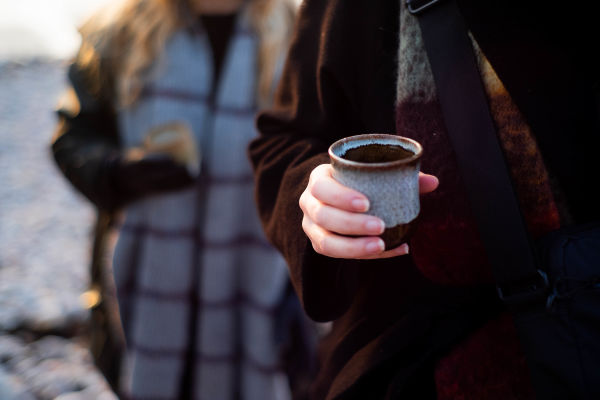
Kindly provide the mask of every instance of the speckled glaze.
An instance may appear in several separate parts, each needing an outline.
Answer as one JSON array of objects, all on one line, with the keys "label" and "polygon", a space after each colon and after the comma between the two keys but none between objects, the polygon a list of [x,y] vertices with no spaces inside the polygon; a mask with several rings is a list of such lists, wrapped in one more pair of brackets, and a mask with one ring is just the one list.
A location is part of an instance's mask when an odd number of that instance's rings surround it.
[{"label": "speckled glaze", "polygon": [[[337,181],[366,195],[370,202],[370,208],[366,213],[379,217],[384,221],[386,229],[381,236],[388,249],[405,242],[413,229],[420,210],[418,175],[419,175],[422,146],[414,140],[395,135],[383,134],[364,134],[341,139],[330,145],[329,154],[333,170],[333,176]],[[368,162],[352,161],[344,158],[345,153],[349,150],[372,144],[400,146],[414,154],[408,157],[399,160],[384,162]]]}]

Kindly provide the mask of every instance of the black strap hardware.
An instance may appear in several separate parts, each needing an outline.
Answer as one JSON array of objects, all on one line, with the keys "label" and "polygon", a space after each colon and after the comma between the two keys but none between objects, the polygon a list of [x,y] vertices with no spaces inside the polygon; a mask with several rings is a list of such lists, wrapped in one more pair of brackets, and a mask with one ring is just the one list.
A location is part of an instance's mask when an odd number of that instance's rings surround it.
[{"label": "black strap hardware", "polygon": [[557,278],[554,283],[551,292],[547,298],[546,307],[548,311],[552,311],[554,306],[559,302],[570,298],[579,292],[585,290],[596,290],[600,289],[600,276],[594,276],[585,280],[573,278],[567,276]]},{"label": "black strap hardware", "polygon": [[442,0],[406,0],[407,9],[408,9],[411,14],[415,15],[426,10],[431,7],[437,3]]},{"label": "black strap hardware", "polygon": [[497,292],[501,300],[509,307],[527,304],[548,296],[551,288],[548,278],[545,272],[541,270],[537,270],[537,274],[534,279],[527,282],[521,282],[520,284],[504,285],[505,286],[497,285]]},{"label": "black strap hardware", "polygon": [[519,305],[547,296],[550,291],[546,276],[536,268],[538,264],[513,186],[489,107],[487,98],[466,24],[455,0],[436,1],[419,0],[406,0],[418,14],[425,47],[430,62],[445,123],[476,221],[491,264],[500,297],[508,304]]}]

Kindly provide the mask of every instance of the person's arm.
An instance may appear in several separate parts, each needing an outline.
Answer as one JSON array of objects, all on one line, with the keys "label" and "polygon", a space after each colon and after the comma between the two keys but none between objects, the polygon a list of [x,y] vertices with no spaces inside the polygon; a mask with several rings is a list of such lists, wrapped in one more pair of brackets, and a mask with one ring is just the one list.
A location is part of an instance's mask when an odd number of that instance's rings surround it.
[{"label": "person's arm", "polygon": [[[360,130],[360,122],[355,119],[351,111],[352,107],[342,88],[338,87],[319,54],[324,52],[329,40],[326,23],[326,14],[336,12],[336,1],[308,1],[301,6],[294,36],[274,106],[270,111],[260,114],[256,122],[261,136],[250,144],[250,155],[255,169],[257,202],[260,216],[268,237],[283,254],[289,264],[292,281],[308,315],[315,320],[324,321],[335,319],[347,309],[356,286],[358,270],[346,260],[329,258],[316,253],[302,230],[303,215],[298,203],[301,195],[308,183],[310,172],[320,164],[328,163],[327,146],[337,137],[341,137]],[[347,118],[340,118],[344,111],[349,112]]]},{"label": "person's arm", "polygon": [[339,317],[350,306],[359,283],[359,259],[396,256],[406,253],[406,246],[383,252],[383,243],[377,236],[384,228],[381,220],[361,213],[369,206],[366,197],[335,182],[331,177],[327,148],[334,141],[342,137],[368,132],[394,132],[395,61],[397,48],[397,26],[398,10],[393,6],[353,1],[307,1],[302,6],[295,34],[273,110],[260,114],[257,123],[261,136],[250,145],[250,153],[256,173],[256,191],[259,212],[268,236],[284,255],[290,267],[292,280],[309,316],[317,320],[330,320]]},{"label": "person's arm", "polygon": [[83,194],[99,208],[111,210],[117,207],[116,197],[106,188],[111,186],[111,177],[110,166],[111,160],[117,157],[119,153],[119,144],[116,119],[115,113],[107,99],[102,99],[101,96],[92,94],[83,71],[75,64],[69,66],[68,75],[70,86],[65,93],[57,111],[58,123],[51,147],[52,153],[58,166],[68,180]]},{"label": "person's arm", "polygon": [[148,194],[181,188],[190,184],[192,180],[185,166],[177,164],[171,158],[149,156],[139,149],[132,152],[122,149],[119,140],[116,114],[111,102],[106,96],[91,90],[86,74],[74,63],[69,69],[68,76],[71,85],[57,111],[59,121],[51,148],[55,160],[60,169],[72,185],[99,208],[107,210],[113,210]]}]

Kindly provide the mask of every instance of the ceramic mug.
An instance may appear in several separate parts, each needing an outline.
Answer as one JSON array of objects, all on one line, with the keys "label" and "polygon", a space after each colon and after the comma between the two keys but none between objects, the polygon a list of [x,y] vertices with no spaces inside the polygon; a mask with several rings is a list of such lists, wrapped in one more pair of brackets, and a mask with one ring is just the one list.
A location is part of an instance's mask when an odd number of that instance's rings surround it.
[{"label": "ceramic mug", "polygon": [[419,176],[422,147],[419,143],[411,139],[395,135],[374,133],[348,137],[338,140],[329,147],[329,155],[333,169],[333,177],[342,184],[362,193],[369,199],[370,207],[367,213],[378,217],[385,222],[385,230],[381,236],[385,243],[386,249],[391,249],[407,241],[414,228],[420,211],[419,188]]}]

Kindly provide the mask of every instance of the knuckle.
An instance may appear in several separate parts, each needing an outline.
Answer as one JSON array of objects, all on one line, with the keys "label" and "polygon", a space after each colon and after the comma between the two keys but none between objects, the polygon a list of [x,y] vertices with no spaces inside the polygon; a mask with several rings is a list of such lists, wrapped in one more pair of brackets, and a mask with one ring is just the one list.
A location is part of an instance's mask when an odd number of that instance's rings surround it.
[{"label": "knuckle", "polygon": [[319,205],[315,207],[314,207],[311,214],[312,214],[313,220],[317,225],[322,226],[327,220],[327,215],[325,207]]},{"label": "knuckle", "polygon": [[306,214],[310,217],[313,222],[318,224],[319,223],[317,220],[316,216],[320,213],[320,209],[322,208],[322,204],[317,201],[313,201],[315,202],[311,202],[306,205]]},{"label": "knuckle", "polygon": [[312,170],[309,178],[309,182],[308,187],[313,193],[322,189],[324,182],[327,178],[325,171],[326,164],[322,164]]},{"label": "knuckle", "polygon": [[313,236],[308,238],[310,239],[313,248],[317,253],[321,254],[326,255],[323,245],[324,239],[321,237],[315,237]]},{"label": "knuckle", "polygon": [[305,205],[307,201],[307,194],[306,189],[301,195],[299,198],[298,203],[299,207],[304,211],[305,211]]},{"label": "knuckle", "polygon": [[317,197],[321,190],[321,185],[320,181],[315,179],[310,186],[309,190],[312,196]]},{"label": "knuckle", "polygon": [[311,224],[310,223],[310,222],[306,216],[304,216],[302,220],[302,228],[303,230],[310,239],[309,229]]},{"label": "knuckle", "polygon": [[326,169],[328,168],[329,164],[321,164],[314,168],[312,172],[316,174],[323,174]]},{"label": "knuckle", "polygon": [[318,166],[312,170],[309,176],[309,186],[310,186],[314,185],[315,182],[320,173],[320,166]]},{"label": "knuckle", "polygon": [[324,255],[328,255],[330,250],[329,247],[328,241],[326,237],[322,236],[317,239],[314,243],[317,247],[317,252]]},{"label": "knuckle", "polygon": [[323,239],[322,235],[315,234],[315,232],[313,228],[314,224],[309,218],[305,216],[302,221],[302,227],[305,233],[310,241],[314,251],[320,254],[324,254],[322,249],[322,245]]},{"label": "knuckle", "polygon": [[311,243],[314,251],[319,254],[323,254],[318,246],[318,244],[314,241],[311,240]]}]

